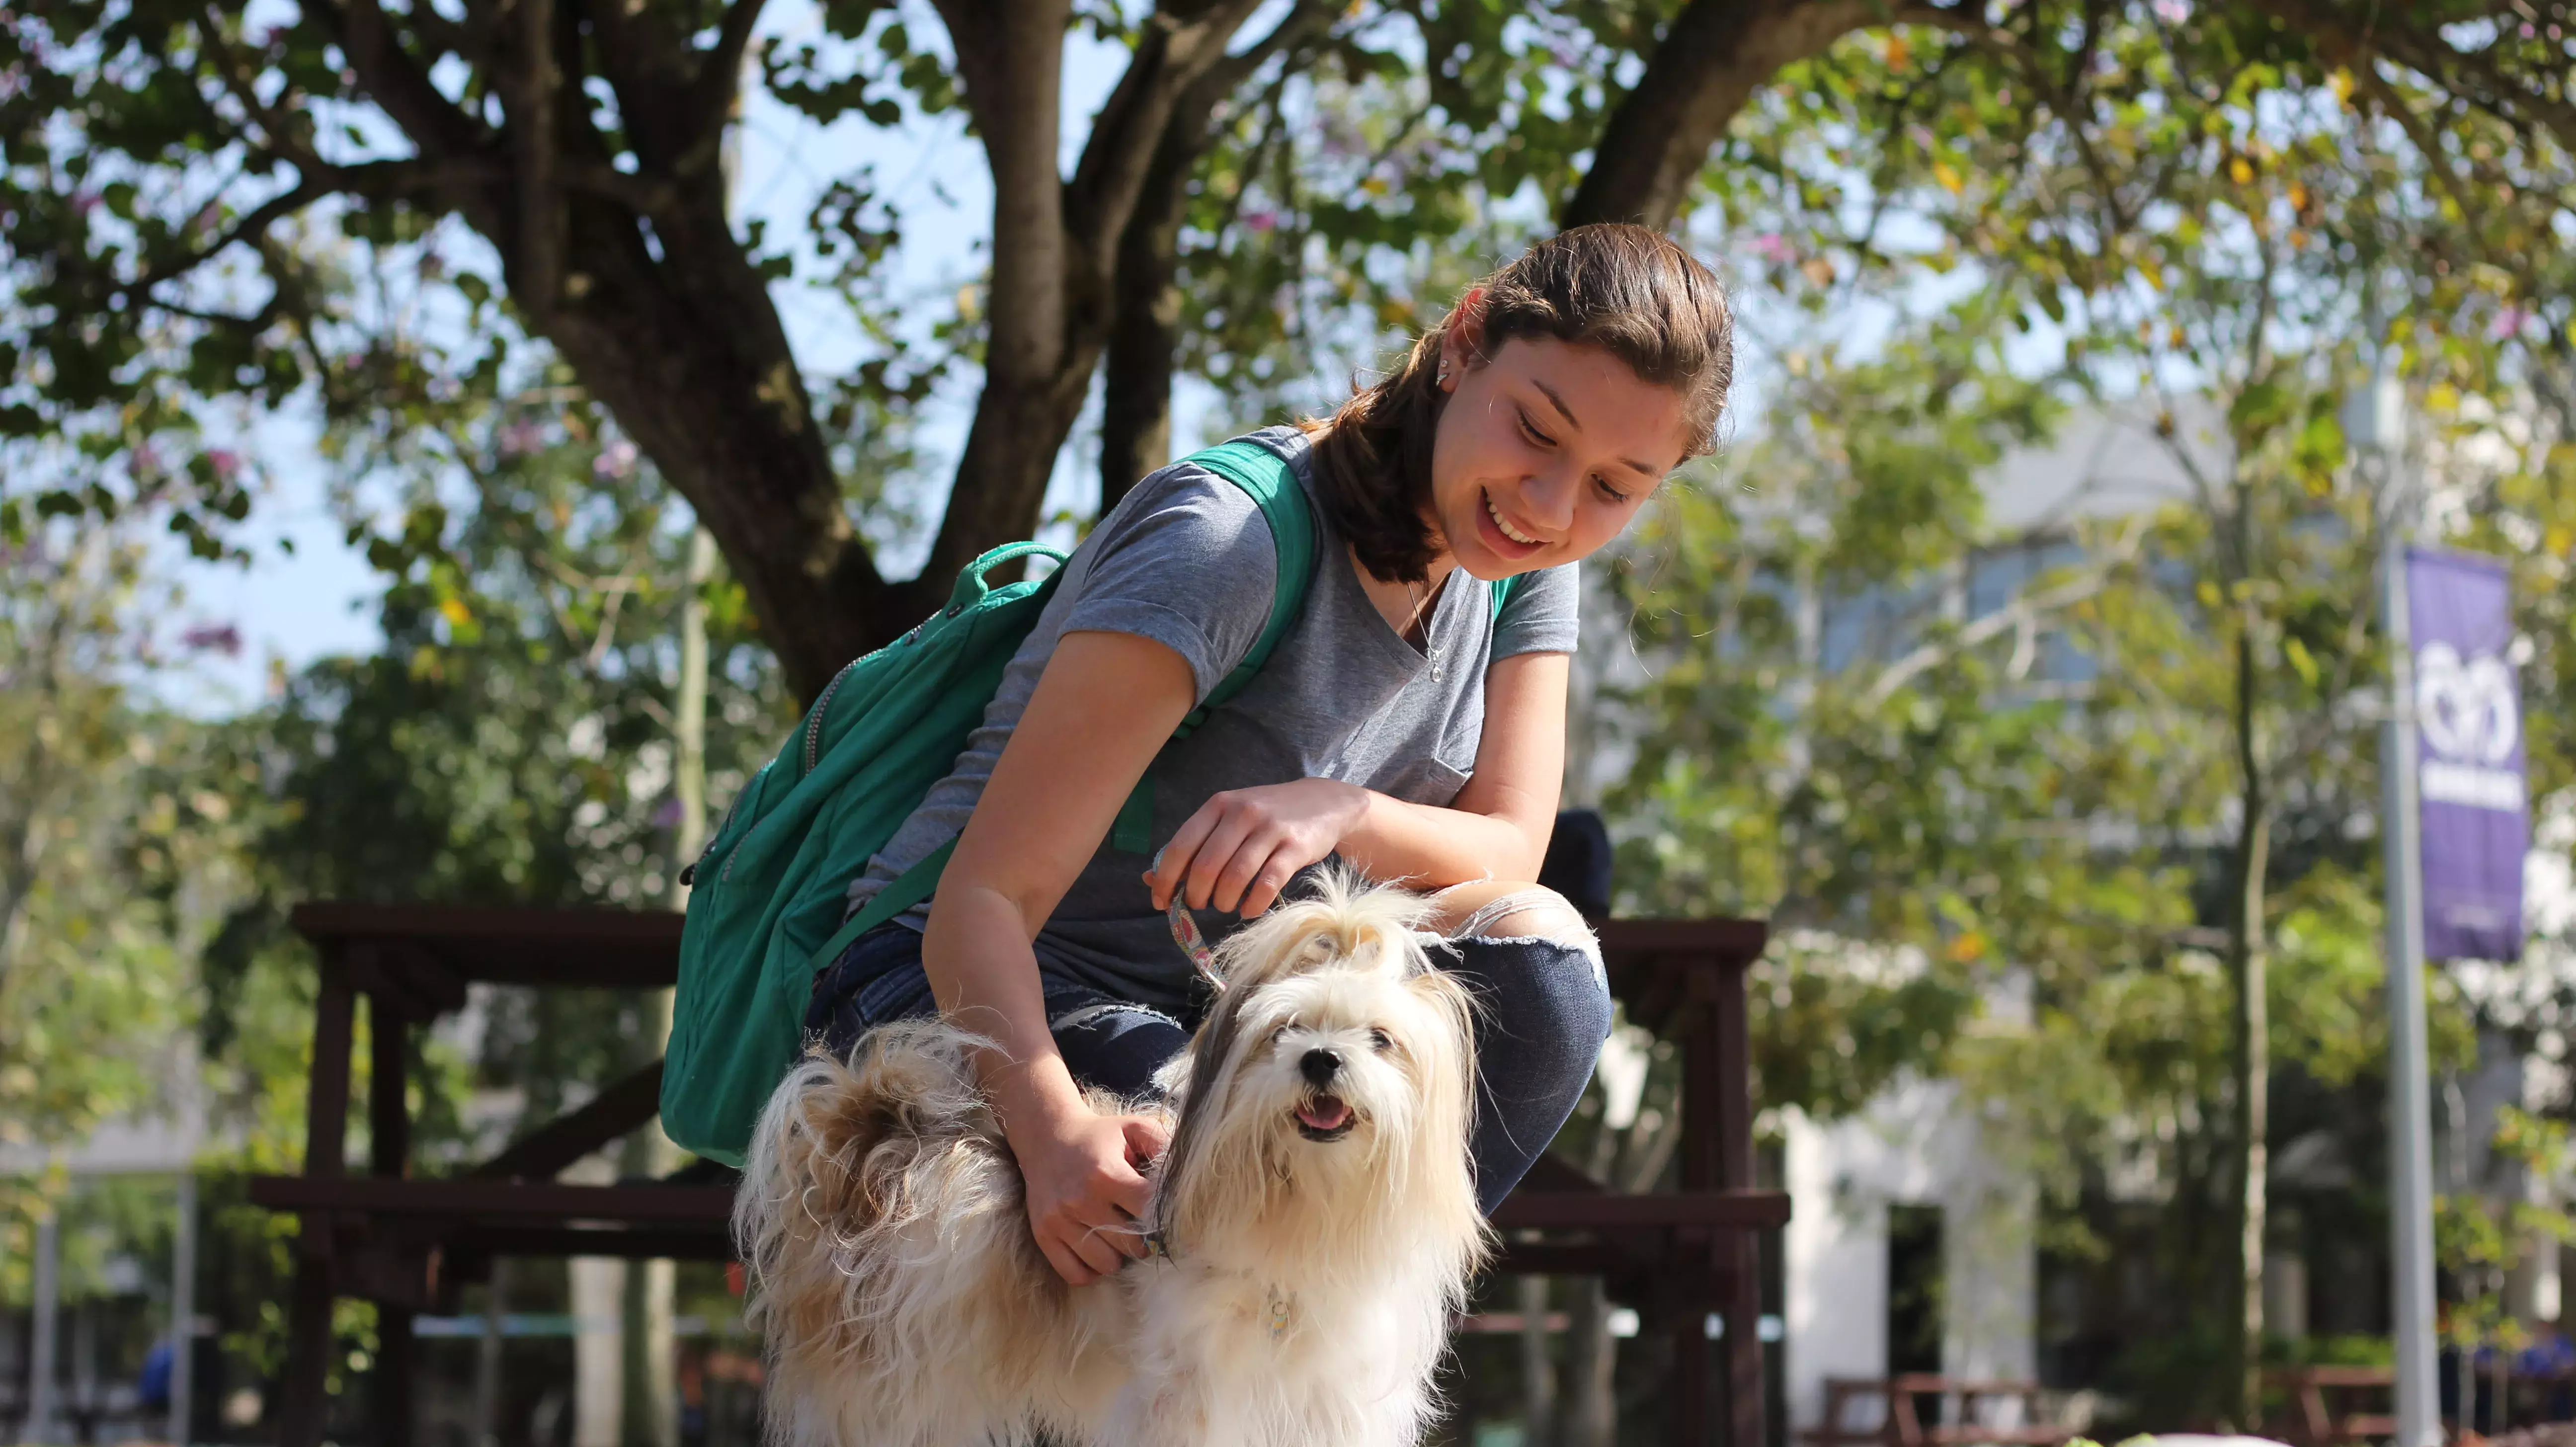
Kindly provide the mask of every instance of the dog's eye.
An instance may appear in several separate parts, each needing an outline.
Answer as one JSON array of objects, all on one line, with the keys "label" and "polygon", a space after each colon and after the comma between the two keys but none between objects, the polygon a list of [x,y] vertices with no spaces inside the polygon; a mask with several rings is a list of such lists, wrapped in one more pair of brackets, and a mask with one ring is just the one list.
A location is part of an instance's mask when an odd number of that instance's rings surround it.
[{"label": "dog's eye", "polygon": [[1382,1052],[1392,1048],[1392,1040],[1384,1030],[1373,1028],[1370,1032],[1370,1037],[1373,1048]]}]

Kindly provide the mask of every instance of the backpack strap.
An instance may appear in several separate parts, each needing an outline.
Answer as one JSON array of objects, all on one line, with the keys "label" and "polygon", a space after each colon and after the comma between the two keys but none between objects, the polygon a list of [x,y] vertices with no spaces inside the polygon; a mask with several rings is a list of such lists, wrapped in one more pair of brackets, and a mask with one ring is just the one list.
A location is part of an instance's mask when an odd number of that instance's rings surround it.
[{"label": "backpack strap", "polygon": [[[1316,565],[1316,531],[1310,505],[1283,458],[1259,444],[1238,438],[1183,458],[1237,485],[1258,505],[1271,531],[1278,563],[1273,600],[1265,627],[1243,659],[1182,721],[1170,737],[1175,741],[1190,736],[1214,710],[1239,693],[1254,678],[1300,614]],[[1110,833],[1113,847],[1136,854],[1150,853],[1154,798],[1154,775],[1150,765],[1120,811]]]}]

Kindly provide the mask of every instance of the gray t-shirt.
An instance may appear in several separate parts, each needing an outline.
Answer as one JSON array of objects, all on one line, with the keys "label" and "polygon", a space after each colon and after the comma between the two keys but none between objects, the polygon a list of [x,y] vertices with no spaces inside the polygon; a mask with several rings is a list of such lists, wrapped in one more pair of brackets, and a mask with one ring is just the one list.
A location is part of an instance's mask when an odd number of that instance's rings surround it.
[{"label": "gray t-shirt", "polygon": [[[1471,774],[1481,739],[1488,663],[1517,654],[1576,650],[1578,581],[1572,564],[1525,576],[1495,620],[1489,583],[1456,571],[1438,596],[1428,627],[1429,656],[1390,628],[1362,589],[1346,544],[1316,507],[1317,567],[1301,613],[1252,682],[1156,758],[1152,840],[1158,849],[1215,792],[1315,777],[1345,780],[1410,803],[1449,806]],[[1188,661],[1201,700],[1248,655],[1269,617],[1277,568],[1274,542],[1260,509],[1236,484],[1183,461],[1143,479],[1072,553],[1056,591],[1012,661],[953,773],[937,785],[848,890],[853,912],[906,869],[961,831],[1061,636],[1082,630],[1149,637]],[[1044,968],[1126,999],[1175,1009],[1186,999],[1193,973],[1140,879],[1151,857],[1118,851],[1105,838],[1035,941]],[[1302,432],[1282,426],[1250,435],[1284,459],[1312,502],[1310,450]],[[1199,923],[1212,941],[1241,924],[1234,915],[1200,910]],[[927,922],[924,907],[904,917],[916,929]]]}]

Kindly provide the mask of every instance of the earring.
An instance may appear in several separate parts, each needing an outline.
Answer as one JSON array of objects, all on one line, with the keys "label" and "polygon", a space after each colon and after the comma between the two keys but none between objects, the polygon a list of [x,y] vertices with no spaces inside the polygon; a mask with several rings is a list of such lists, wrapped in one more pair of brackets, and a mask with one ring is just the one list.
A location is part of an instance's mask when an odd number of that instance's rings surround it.
[{"label": "earring", "polygon": [[1450,363],[1444,358],[1439,367],[1436,378],[1436,385],[1444,387],[1450,382]]}]

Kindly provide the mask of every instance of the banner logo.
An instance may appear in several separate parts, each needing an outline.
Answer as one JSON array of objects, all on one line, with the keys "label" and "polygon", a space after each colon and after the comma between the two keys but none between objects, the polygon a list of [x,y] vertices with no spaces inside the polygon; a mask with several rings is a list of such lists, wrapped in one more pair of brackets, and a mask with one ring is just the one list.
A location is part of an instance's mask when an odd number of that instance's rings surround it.
[{"label": "banner logo", "polygon": [[2506,766],[2516,762],[2520,735],[2516,691],[2512,671],[2501,657],[2488,653],[2464,660],[2449,642],[2435,641],[2418,652],[2416,697],[2418,725],[2427,757],[2422,761],[2420,787],[2425,801],[2503,810],[2524,808],[2523,771]]}]

